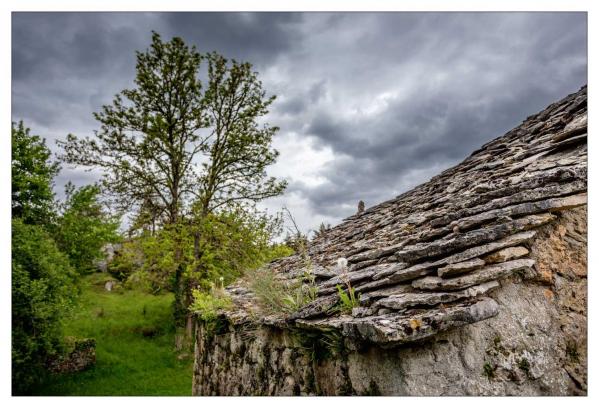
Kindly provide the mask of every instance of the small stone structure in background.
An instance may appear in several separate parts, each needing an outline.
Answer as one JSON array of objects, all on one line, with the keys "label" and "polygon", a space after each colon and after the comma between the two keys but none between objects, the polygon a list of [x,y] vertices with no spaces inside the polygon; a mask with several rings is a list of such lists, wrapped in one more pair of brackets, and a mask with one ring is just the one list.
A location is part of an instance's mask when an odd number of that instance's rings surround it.
[{"label": "small stone structure in background", "polygon": [[360,200],[358,204],[358,209],[357,214],[359,214],[363,213],[365,209],[365,205],[364,201]]},{"label": "small stone structure in background", "polygon": [[114,258],[116,253],[122,249],[122,244],[106,243],[102,248],[103,258],[97,259],[94,263],[98,271],[105,273],[108,272],[108,267],[110,263]]}]

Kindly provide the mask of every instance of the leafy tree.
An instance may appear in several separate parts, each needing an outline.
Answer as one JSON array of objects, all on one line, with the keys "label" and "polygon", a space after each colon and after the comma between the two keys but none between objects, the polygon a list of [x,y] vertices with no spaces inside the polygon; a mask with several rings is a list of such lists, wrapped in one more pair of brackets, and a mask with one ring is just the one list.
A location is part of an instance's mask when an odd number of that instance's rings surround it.
[{"label": "leafy tree", "polygon": [[77,189],[69,182],[66,187],[66,199],[62,207],[62,215],[58,218],[55,235],[58,245],[68,256],[72,264],[79,273],[90,273],[95,269],[94,262],[102,256],[101,248],[107,243],[118,240],[119,217],[110,215],[104,211],[99,200],[100,188],[96,185],[89,185]]},{"label": "leafy tree", "polygon": [[60,252],[51,237],[40,226],[24,224],[20,219],[13,219],[12,226],[12,375],[13,394],[24,394],[43,376],[46,359],[61,349],[61,321],[69,311],[76,293],[75,274],[66,255]]},{"label": "leafy tree", "polygon": [[22,218],[25,223],[40,224],[45,224],[52,218],[54,197],[52,189],[53,179],[59,171],[59,164],[50,160],[51,154],[45,143],[45,139],[30,134],[30,129],[25,127],[22,121],[17,124],[13,121],[11,131],[12,153],[12,218]]},{"label": "leafy tree", "polygon": [[272,244],[272,239],[280,231],[280,219],[276,217],[269,217],[254,210],[237,206],[228,210],[209,214],[202,219],[199,243],[195,241],[198,246],[194,248],[194,261],[197,265],[192,265],[188,268],[186,277],[190,278],[193,288],[198,286],[208,289],[214,284],[218,283],[222,280],[225,284],[229,284],[241,275],[244,271],[256,268],[273,259],[281,254],[281,249],[277,246]]},{"label": "leafy tree", "polygon": [[204,147],[206,137],[197,132],[206,126],[203,104],[202,85],[197,76],[202,56],[194,49],[187,47],[179,37],[165,44],[157,33],[153,33],[151,48],[145,52],[137,52],[135,88],[124,90],[115,97],[112,104],[103,106],[101,111],[93,114],[101,125],[94,138],[68,135],[67,140],[58,144],[65,148],[64,160],[71,163],[104,169],[103,182],[123,209],[129,209],[134,205],[139,205],[150,197],[160,203],[161,211],[167,214],[169,224],[175,223],[180,217],[183,201],[195,190],[194,183],[196,179],[194,160]]},{"label": "leafy tree", "polygon": [[[123,280],[130,280],[132,284],[138,284],[155,292],[165,289],[174,290],[173,278],[178,266],[173,255],[177,239],[183,249],[181,256],[186,267],[184,275],[192,287],[200,287],[207,291],[213,284],[230,283],[240,276],[245,270],[252,269],[277,257],[289,255],[292,251],[284,246],[272,244],[272,239],[280,229],[280,220],[276,217],[271,217],[239,206],[234,209],[212,213],[203,218],[202,224],[192,227],[174,228],[167,226],[152,234],[146,232],[124,243],[109,266],[111,273]],[[198,248],[200,255],[199,259],[194,259],[193,233],[201,227],[201,237]],[[197,268],[196,262],[201,264],[202,268]]]},{"label": "leafy tree", "polygon": [[215,53],[207,54],[208,66],[208,87],[204,97],[208,121],[211,132],[206,144],[207,161],[202,164],[204,170],[201,174],[195,209],[201,216],[233,203],[255,202],[281,194],[287,183],[266,175],[266,167],[274,163],[279,153],[271,147],[272,137],[278,131],[278,127],[260,126],[257,120],[268,113],[268,108],[276,97],[268,97],[250,64],[230,61]]},{"label": "leafy tree", "polygon": [[[286,182],[267,177],[265,168],[276,161],[278,152],[269,146],[278,128],[257,123],[267,112],[275,97],[268,97],[250,64],[227,60],[215,53],[202,55],[177,37],[165,43],[157,33],[153,33],[151,47],[145,52],[137,52],[135,88],[122,91],[114,100],[94,116],[102,125],[95,138],[79,138],[71,134],[61,145],[65,149],[64,159],[70,163],[104,169],[103,184],[114,193],[115,202],[124,208],[142,207],[144,203],[152,202],[152,219],[158,219],[164,214],[164,224],[174,236],[173,259],[177,267],[173,276],[177,316],[187,312],[190,296],[190,280],[185,278],[188,265],[184,261],[186,227],[193,227],[195,268],[197,272],[206,267],[202,262],[201,241],[209,241],[205,227],[212,214],[242,203],[254,202],[281,194]],[[204,88],[200,80],[202,60],[207,62],[207,83]]]},{"label": "leafy tree", "polygon": [[59,251],[49,232],[55,220],[54,195],[52,191],[53,180],[59,170],[58,164],[50,160],[51,154],[43,139],[30,133],[21,120],[18,124],[13,122],[11,131],[12,153],[12,308],[12,383],[14,394],[25,394],[44,376],[46,359],[61,348],[61,320],[69,310],[76,291],[74,284],[74,273],[67,257]]}]

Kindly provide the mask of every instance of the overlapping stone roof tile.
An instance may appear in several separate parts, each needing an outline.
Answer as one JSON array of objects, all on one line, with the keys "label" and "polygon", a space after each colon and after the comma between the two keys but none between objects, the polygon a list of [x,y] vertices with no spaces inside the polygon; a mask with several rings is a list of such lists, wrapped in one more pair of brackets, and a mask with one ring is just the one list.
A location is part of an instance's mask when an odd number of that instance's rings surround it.
[{"label": "overlapping stone roof tile", "polygon": [[[586,87],[528,118],[521,125],[481,147],[461,163],[443,172],[420,186],[350,217],[311,242],[308,252],[311,267],[317,278],[318,296],[316,300],[285,319],[285,323],[307,328],[335,328],[346,334],[384,345],[393,345],[425,339],[440,331],[490,318],[498,314],[498,304],[487,295],[499,286],[498,281],[516,273],[530,273],[536,262],[528,256],[525,244],[535,236],[535,230],[557,218],[555,212],[587,204],[587,91]],[[351,315],[331,315],[331,308],[338,302],[337,285],[346,286],[347,281],[360,295],[361,307],[354,308]],[[294,255],[274,262],[269,266],[286,279],[295,279],[304,273],[306,262],[302,256]],[[282,318],[264,317],[264,323],[283,324]],[[242,287],[231,287],[231,293],[247,293]],[[347,260],[347,267],[338,267],[340,257]]]}]

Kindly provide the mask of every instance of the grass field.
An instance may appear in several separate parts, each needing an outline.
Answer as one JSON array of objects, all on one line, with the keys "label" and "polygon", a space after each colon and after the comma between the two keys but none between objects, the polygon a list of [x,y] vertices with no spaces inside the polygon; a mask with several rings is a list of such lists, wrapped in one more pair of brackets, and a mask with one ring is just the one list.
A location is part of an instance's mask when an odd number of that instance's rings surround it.
[{"label": "grass field", "polygon": [[[174,334],[172,322],[171,305],[173,298],[171,294],[167,294],[155,296],[135,291],[124,291],[108,292],[104,290],[104,282],[110,279],[109,275],[94,274],[84,278],[82,284],[82,292],[75,315],[66,324],[66,335],[78,337],[91,337],[96,339],[96,366],[84,372],[52,376],[44,386],[37,389],[35,395],[191,395],[192,367],[193,363],[191,353],[186,359],[178,360],[178,353],[174,351]],[[153,331],[158,331],[152,338],[143,335]]]}]

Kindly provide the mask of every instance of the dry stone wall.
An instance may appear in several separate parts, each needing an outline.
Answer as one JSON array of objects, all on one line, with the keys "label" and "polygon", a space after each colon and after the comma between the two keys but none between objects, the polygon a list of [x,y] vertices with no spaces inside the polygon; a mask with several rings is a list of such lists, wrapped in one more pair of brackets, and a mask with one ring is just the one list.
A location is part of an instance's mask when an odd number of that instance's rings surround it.
[{"label": "dry stone wall", "polygon": [[[220,316],[216,331],[207,332],[200,324],[197,334],[193,393],[200,395],[335,395],[342,394],[431,395],[568,395],[586,393],[586,241],[587,131],[586,86],[579,91],[548,107],[502,137],[489,142],[463,162],[418,187],[393,199],[358,213],[313,241],[309,247],[310,269],[318,284],[318,298],[291,315],[281,316],[260,309],[256,298],[242,282],[227,289],[236,307]],[[299,279],[306,273],[306,261],[299,256],[290,256],[269,265],[283,282]],[[347,316],[334,311],[339,300],[337,285],[349,282],[360,295],[360,304]]]}]

